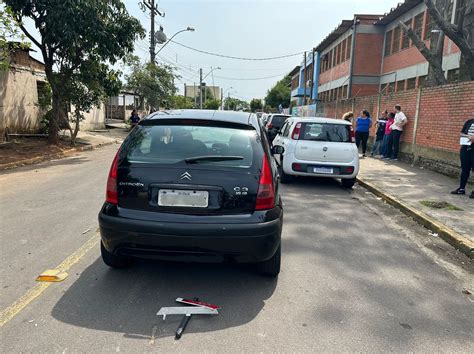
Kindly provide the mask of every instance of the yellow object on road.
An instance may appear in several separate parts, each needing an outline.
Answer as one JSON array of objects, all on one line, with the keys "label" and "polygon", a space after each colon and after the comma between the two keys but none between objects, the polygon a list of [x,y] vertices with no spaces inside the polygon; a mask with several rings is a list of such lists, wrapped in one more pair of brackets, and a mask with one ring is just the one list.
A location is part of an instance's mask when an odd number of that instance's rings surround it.
[{"label": "yellow object on road", "polygon": [[61,272],[60,270],[56,269],[51,269],[45,271],[39,275],[36,279],[36,281],[43,282],[60,282],[64,280],[68,275],[66,272]]}]

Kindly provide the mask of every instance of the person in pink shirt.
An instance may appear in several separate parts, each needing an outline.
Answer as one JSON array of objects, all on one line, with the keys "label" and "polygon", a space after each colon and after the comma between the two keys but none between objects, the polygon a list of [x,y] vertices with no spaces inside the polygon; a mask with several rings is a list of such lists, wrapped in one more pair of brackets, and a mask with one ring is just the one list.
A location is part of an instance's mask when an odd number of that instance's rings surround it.
[{"label": "person in pink shirt", "polygon": [[385,126],[385,133],[380,151],[380,154],[385,158],[387,158],[387,153],[389,150],[388,148],[389,144],[393,144],[392,134],[391,136],[392,131],[389,127],[394,123],[395,113],[391,112],[390,112],[387,117],[387,122]]}]

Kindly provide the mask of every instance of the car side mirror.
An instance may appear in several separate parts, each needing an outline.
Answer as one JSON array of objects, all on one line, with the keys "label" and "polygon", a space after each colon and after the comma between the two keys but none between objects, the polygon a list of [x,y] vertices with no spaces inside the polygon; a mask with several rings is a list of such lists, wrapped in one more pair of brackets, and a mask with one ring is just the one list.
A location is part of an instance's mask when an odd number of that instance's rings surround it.
[{"label": "car side mirror", "polygon": [[273,146],[271,150],[272,154],[279,154],[277,155],[283,154],[285,150],[284,147],[280,146],[276,145],[278,146]]}]

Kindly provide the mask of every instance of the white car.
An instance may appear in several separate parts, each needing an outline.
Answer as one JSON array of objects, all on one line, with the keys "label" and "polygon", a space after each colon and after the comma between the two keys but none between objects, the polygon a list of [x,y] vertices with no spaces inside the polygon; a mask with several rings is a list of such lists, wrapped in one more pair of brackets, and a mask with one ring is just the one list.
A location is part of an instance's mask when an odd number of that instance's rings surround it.
[{"label": "white car", "polygon": [[350,122],[340,119],[309,117],[291,117],[284,124],[273,141],[273,151],[279,166],[280,181],[287,184],[293,176],[312,176],[340,178],[343,186],[350,188],[354,185],[359,169],[359,156],[355,141],[353,128]]}]

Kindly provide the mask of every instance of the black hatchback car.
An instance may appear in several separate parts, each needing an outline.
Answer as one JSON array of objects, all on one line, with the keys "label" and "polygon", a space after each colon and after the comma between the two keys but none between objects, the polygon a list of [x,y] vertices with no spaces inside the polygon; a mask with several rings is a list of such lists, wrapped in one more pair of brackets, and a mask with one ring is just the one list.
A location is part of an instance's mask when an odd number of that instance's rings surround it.
[{"label": "black hatchback car", "polygon": [[127,266],[134,257],[185,261],[257,263],[261,273],[276,277],[280,270],[283,211],[279,190],[279,179],[276,166],[263,130],[255,114],[235,112],[196,110],[171,110],[152,114],[138,124],[125,140],[114,158],[107,182],[106,200],[99,214],[99,221],[101,237],[101,252],[104,263],[112,267]]},{"label": "black hatchback car", "polygon": [[272,143],[278,132],[284,124],[289,117],[291,117],[290,115],[278,114],[272,114],[267,118],[266,123],[265,130],[270,144],[273,144]]}]

